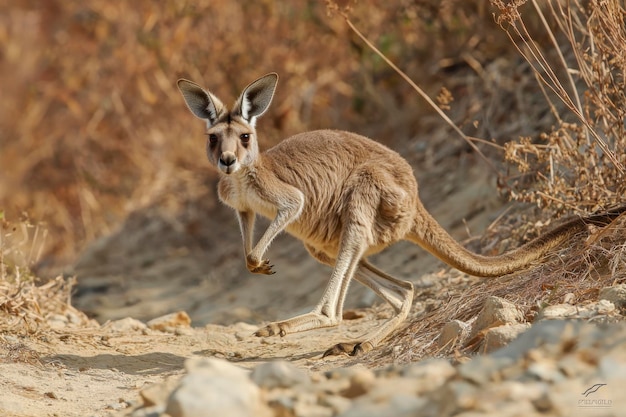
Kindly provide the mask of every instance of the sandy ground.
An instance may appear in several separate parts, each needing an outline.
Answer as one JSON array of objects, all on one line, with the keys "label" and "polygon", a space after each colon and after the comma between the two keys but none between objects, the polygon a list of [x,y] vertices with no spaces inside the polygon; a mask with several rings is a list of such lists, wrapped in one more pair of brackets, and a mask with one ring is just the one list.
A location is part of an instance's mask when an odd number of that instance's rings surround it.
[{"label": "sandy ground", "polygon": [[281,338],[260,339],[252,336],[256,326],[244,323],[228,326],[213,325],[197,328],[189,328],[177,334],[148,330],[127,330],[120,332],[106,326],[96,329],[65,329],[61,331],[47,331],[36,337],[21,338],[5,337],[2,344],[5,358],[0,364],[0,407],[3,416],[64,416],[71,417],[124,415],[127,408],[140,402],[139,392],[151,384],[160,382],[169,377],[182,376],[184,359],[196,356],[225,358],[248,369],[264,361],[284,359],[311,370],[324,370],[340,367],[354,360],[350,357],[320,358],[331,339],[350,340],[373,328],[386,314],[367,310],[358,310],[361,318],[346,321],[339,329],[318,331],[291,335]]}]

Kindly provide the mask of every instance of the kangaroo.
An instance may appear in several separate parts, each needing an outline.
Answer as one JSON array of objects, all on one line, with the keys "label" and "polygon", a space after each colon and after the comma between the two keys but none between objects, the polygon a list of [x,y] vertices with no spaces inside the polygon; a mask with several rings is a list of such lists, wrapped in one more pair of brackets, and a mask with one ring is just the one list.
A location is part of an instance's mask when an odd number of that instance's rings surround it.
[{"label": "kangaroo", "polygon": [[[497,256],[489,257],[472,253],[456,242],[426,210],[418,196],[418,186],[410,164],[396,152],[366,137],[346,131],[328,130],[309,131],[285,139],[267,151],[260,153],[255,126],[257,119],[266,112],[274,96],[279,75],[270,73],[254,81],[245,88],[232,108],[228,108],[214,95],[191,81],[180,79],[177,84],[190,111],[207,124],[206,154],[219,171],[218,195],[220,200],[235,211],[239,223],[247,268],[252,273],[273,274],[274,270],[265,254],[273,239],[284,230],[301,240],[310,254],[320,262],[334,268],[321,300],[311,312],[262,327],[253,335],[261,337],[273,336],[338,325],[342,318],[343,305],[350,282],[353,278],[371,289],[395,309],[396,315],[358,342],[339,343],[327,350],[323,356],[334,354],[354,355],[372,350],[407,318],[413,301],[413,284],[384,273],[369,262],[366,258],[401,240],[414,242],[454,268],[475,276],[496,277],[523,269],[575,235],[586,230],[588,224],[606,226],[626,210],[626,206],[603,214],[575,218],[544,235],[516,249]],[[253,232],[257,213],[272,221],[254,246]]]}]

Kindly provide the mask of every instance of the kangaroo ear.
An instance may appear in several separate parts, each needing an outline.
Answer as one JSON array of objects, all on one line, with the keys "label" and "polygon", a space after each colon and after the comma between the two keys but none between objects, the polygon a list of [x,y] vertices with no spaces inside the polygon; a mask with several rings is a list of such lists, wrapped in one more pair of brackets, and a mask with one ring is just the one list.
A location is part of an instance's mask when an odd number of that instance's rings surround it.
[{"label": "kangaroo ear", "polygon": [[235,104],[235,110],[249,123],[254,126],[257,117],[261,116],[268,108],[273,98],[278,79],[277,73],[270,73],[258,79],[250,84],[245,88]]},{"label": "kangaroo ear", "polygon": [[209,126],[214,125],[218,119],[226,110],[224,105],[217,97],[201,88],[198,84],[184,79],[179,79],[177,85],[190,111],[197,117],[206,121]]}]

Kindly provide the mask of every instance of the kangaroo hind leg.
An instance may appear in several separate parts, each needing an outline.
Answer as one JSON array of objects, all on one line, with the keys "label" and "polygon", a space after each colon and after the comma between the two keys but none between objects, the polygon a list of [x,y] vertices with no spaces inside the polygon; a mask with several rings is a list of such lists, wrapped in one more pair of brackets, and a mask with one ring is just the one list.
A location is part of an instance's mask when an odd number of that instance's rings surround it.
[{"label": "kangaroo hind leg", "polygon": [[322,356],[325,357],[330,355],[347,354],[352,356],[372,350],[376,346],[385,338],[389,335],[407,318],[412,304],[414,291],[412,283],[398,279],[378,269],[364,259],[359,262],[359,267],[355,275],[355,279],[364,285],[371,289],[392,306],[397,314],[374,331],[364,336],[362,341],[358,342],[352,342],[340,343],[327,350]]}]

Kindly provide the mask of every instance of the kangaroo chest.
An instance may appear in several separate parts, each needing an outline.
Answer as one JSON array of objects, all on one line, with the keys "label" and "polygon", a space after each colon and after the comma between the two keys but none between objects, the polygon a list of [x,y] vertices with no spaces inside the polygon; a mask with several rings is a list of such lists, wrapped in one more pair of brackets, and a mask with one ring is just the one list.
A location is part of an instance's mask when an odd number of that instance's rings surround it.
[{"label": "kangaroo chest", "polygon": [[242,177],[223,177],[218,184],[218,194],[221,201],[232,208],[238,211],[250,211],[258,213],[263,216],[270,219],[274,218],[277,213],[277,206],[270,201],[264,194],[261,188],[254,178]]}]

